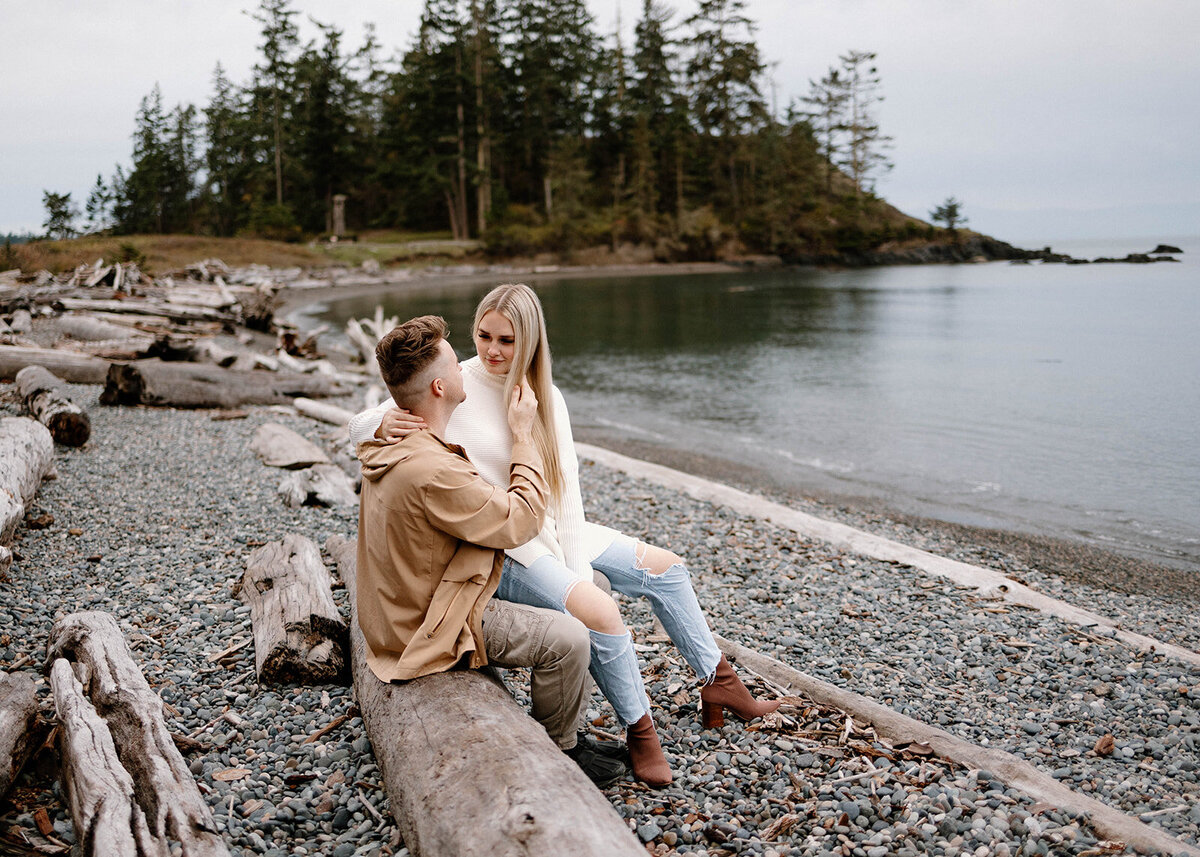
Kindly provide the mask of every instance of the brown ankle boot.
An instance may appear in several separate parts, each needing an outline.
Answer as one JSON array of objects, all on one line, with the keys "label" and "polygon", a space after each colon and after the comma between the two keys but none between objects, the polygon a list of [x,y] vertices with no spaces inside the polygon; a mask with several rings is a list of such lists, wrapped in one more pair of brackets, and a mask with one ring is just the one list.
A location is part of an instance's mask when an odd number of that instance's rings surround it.
[{"label": "brown ankle boot", "polygon": [[647,713],[627,728],[627,743],[634,777],[652,787],[662,787],[670,784],[673,778],[672,773],[663,753],[651,716]]},{"label": "brown ankle boot", "polygon": [[780,701],[761,701],[754,698],[735,673],[722,653],[716,669],[714,682],[701,688],[702,710],[702,723],[704,728],[718,728],[724,725],[723,710],[727,709],[744,720],[751,720],[777,710],[780,705]]}]

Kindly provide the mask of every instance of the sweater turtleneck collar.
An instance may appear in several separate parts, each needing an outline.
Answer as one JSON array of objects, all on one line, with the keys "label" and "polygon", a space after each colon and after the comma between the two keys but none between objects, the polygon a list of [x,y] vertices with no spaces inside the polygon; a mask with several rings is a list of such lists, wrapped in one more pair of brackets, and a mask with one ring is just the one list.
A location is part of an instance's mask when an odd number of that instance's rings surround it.
[{"label": "sweater turtleneck collar", "polygon": [[478,355],[470,358],[462,363],[464,370],[469,371],[474,378],[498,388],[502,388],[506,380],[506,376],[502,375],[495,375],[487,371]]}]

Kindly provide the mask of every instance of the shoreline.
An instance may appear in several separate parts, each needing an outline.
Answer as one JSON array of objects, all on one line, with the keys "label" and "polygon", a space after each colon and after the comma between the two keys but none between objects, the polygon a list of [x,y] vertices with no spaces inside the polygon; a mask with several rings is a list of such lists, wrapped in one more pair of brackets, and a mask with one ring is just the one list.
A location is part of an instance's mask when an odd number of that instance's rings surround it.
[{"label": "shoreline", "polygon": [[[1073,538],[998,527],[978,526],[907,512],[870,497],[842,495],[777,479],[769,471],[702,452],[678,450],[617,435],[612,431],[575,426],[576,439],[762,495],[788,505],[815,507],[817,516],[831,515],[865,529],[898,527],[929,534],[934,542],[961,542],[1008,554],[1025,566],[1075,582],[1100,586],[1114,592],[1167,595],[1200,605],[1196,576],[1200,569],[1147,558]],[[331,299],[352,299],[401,291],[407,296],[464,291],[504,281],[509,275],[533,283],[546,280],[636,276],[662,276],[745,271],[745,266],[723,263],[699,263],[676,265],[657,264],[493,271],[464,274],[459,272],[403,278],[385,282],[360,282],[314,288],[288,289],[279,313],[290,320],[304,315],[305,309]]]}]

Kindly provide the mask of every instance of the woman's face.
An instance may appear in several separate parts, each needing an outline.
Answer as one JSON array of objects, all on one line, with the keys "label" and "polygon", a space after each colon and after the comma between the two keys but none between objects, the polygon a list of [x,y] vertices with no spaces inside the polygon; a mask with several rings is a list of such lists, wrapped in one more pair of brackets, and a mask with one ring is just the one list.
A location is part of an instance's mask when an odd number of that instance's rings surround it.
[{"label": "woman's face", "polygon": [[489,373],[497,375],[506,375],[510,369],[515,350],[515,335],[511,322],[497,311],[493,310],[486,313],[481,319],[475,331],[475,342],[477,353],[485,368]]}]

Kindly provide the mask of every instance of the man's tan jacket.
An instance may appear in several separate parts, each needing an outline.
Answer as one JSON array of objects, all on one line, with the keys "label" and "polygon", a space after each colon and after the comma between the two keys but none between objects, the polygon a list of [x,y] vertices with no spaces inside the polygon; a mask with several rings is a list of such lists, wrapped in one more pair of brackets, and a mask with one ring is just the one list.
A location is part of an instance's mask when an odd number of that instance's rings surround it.
[{"label": "man's tan jacket", "polygon": [[368,664],[381,681],[404,680],[447,670],[469,655],[465,665],[476,667],[487,664],[481,621],[485,604],[498,588],[505,550],[533,539],[543,524],[548,495],[541,459],[531,443],[513,443],[509,489],[494,487],[480,476],[460,446],[446,443],[430,430],[421,430],[395,443],[365,441],[356,448],[363,470],[357,552],[357,617],[366,642]]}]

